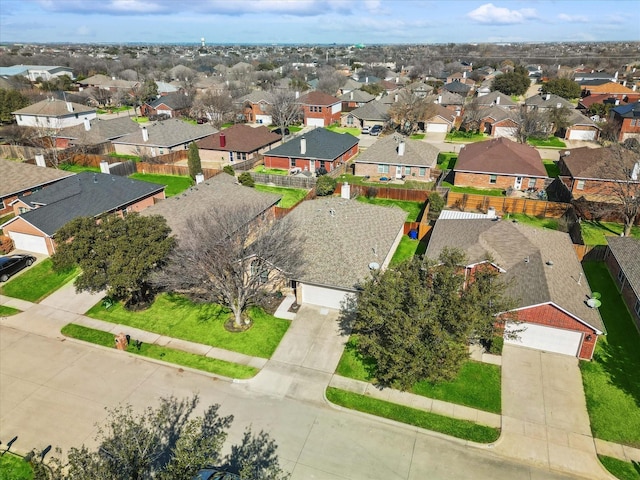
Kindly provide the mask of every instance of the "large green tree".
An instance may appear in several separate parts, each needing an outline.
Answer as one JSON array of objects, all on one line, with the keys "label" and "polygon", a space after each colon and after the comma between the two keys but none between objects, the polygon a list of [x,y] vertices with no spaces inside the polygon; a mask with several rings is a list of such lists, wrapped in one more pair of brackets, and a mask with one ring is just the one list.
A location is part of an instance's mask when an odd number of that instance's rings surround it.
[{"label": "large green tree", "polygon": [[147,282],[149,274],[161,266],[174,245],[174,239],[169,236],[170,230],[162,216],[140,216],[134,212],[124,217],[113,214],[104,215],[97,219],[92,217],[80,217],[70,222],[57,231],[55,235],[57,246],[56,252],[52,257],[54,268],[63,269],[78,265],[82,271],[75,281],[75,286],[78,291],[99,292],[106,289],[109,296],[126,301],[125,305],[132,307],[144,305],[149,298],[151,290]]},{"label": "large green tree", "polygon": [[524,95],[529,87],[530,85],[530,80],[527,75],[519,71],[512,72],[509,72],[496,77],[493,81],[491,88],[492,91],[499,91],[506,95]]},{"label": "large green tree", "polygon": [[435,382],[454,378],[468,355],[468,342],[473,338],[491,341],[499,322],[495,315],[510,310],[511,301],[504,294],[504,287],[493,268],[481,269],[473,282],[468,282],[464,274],[465,256],[458,250],[444,250],[436,263],[418,257],[378,273],[361,286],[354,309],[350,312],[352,331],[358,337],[358,348],[362,356],[375,360],[375,377],[381,385],[407,389],[418,381],[427,380]]},{"label": "large green tree", "polygon": [[14,122],[15,120],[11,112],[12,112],[25,107],[29,105],[29,99],[16,90],[10,89],[0,89],[0,124]]},{"label": "large green tree", "polygon": [[554,94],[566,99],[580,98],[581,94],[581,88],[578,83],[568,78],[558,78],[550,80],[541,87],[543,93],[549,93]]},{"label": "large green tree", "polygon": [[192,179],[195,179],[197,174],[202,172],[201,161],[198,147],[195,142],[191,142],[189,146],[188,153],[188,162],[189,174]]},{"label": "large green tree", "polygon": [[142,413],[135,413],[130,405],[115,408],[109,412],[104,426],[99,426],[96,438],[97,449],[84,446],[71,448],[63,460],[57,457],[47,462],[48,468],[43,468],[41,459],[34,455],[31,460],[35,473],[34,480],[138,480],[147,479],[170,480],[192,480],[203,467],[213,466],[220,471],[240,475],[244,478],[258,480],[283,480],[289,477],[281,470],[276,452],[277,446],[267,433],[254,434],[247,428],[240,444],[231,446],[230,453],[223,457],[221,452],[234,416],[219,416],[219,405],[215,404],[205,409],[202,416],[193,416],[200,399],[196,396],[178,401],[175,397],[162,398],[158,407],[148,408]]}]

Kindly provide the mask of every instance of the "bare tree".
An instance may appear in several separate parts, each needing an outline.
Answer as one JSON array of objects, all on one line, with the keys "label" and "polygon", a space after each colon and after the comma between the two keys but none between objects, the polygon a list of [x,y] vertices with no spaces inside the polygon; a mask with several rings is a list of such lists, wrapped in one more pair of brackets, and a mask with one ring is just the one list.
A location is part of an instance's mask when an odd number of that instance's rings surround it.
[{"label": "bare tree", "polygon": [[171,291],[185,293],[195,300],[220,303],[230,308],[234,316],[234,328],[243,329],[251,323],[245,312],[250,305],[255,304],[264,293],[278,288],[282,281],[291,275],[300,272],[299,240],[294,233],[290,221],[286,218],[273,222],[263,219],[255,219],[256,212],[261,210],[258,206],[250,204],[211,211],[188,218],[184,235],[180,235],[177,246],[169,257],[168,266],[155,278],[155,283]]},{"label": "bare tree", "polygon": [[549,130],[548,134],[553,135],[557,132],[565,129],[572,124],[569,122],[570,110],[566,106],[562,105],[557,108],[552,108],[547,110],[546,114],[546,118],[549,125]]},{"label": "bare tree", "polygon": [[327,93],[331,95],[336,95],[340,87],[343,86],[346,81],[345,77],[337,72],[331,67],[325,67],[318,71],[318,81],[317,90]]},{"label": "bare tree", "polygon": [[227,120],[234,110],[232,100],[228,93],[224,93],[220,94],[208,91],[201,94],[197,95],[192,106],[191,111],[192,116],[199,118],[206,117],[217,129]]},{"label": "bare tree", "polygon": [[476,96],[464,109],[464,114],[462,122],[462,126],[467,132],[475,131],[479,130],[481,121],[483,117],[483,108],[479,105],[479,100]]},{"label": "bare tree", "polygon": [[418,128],[420,122],[423,122],[435,113],[435,105],[430,97],[421,97],[409,91],[404,90],[400,93],[398,101],[393,103],[389,109],[389,115],[391,120],[398,125],[403,134],[412,135]]},{"label": "bare tree", "polygon": [[286,128],[299,120],[302,113],[302,109],[294,91],[289,90],[279,89],[273,92],[273,102],[270,107],[270,112],[272,119],[272,123],[280,127],[282,133],[283,141],[286,139]]},{"label": "bare tree", "polygon": [[515,133],[515,137],[519,143],[525,144],[530,137],[537,137],[546,138],[549,134],[549,122],[546,116],[537,109],[531,110],[529,111],[523,108],[522,108],[519,113],[516,120],[517,125]]},{"label": "bare tree", "polygon": [[108,89],[101,88],[95,87],[90,90],[90,98],[94,100],[99,106],[105,106],[111,103],[113,97],[113,93]]}]

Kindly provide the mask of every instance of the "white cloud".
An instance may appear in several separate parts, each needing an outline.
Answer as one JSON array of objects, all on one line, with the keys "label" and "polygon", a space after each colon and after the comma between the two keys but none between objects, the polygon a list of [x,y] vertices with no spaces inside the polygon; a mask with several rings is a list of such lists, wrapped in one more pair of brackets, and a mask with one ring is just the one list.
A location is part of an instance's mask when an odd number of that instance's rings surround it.
[{"label": "white cloud", "polygon": [[583,15],[571,15],[562,13],[558,15],[558,18],[562,21],[573,23],[588,23],[589,21],[588,17]]},{"label": "white cloud", "polygon": [[87,36],[93,36],[93,33],[89,27],[83,25],[83,26],[78,27],[75,32],[75,35],[80,36],[86,37]]},{"label": "white cloud", "polygon": [[517,10],[511,10],[507,8],[494,6],[491,2],[483,5],[468,13],[467,15],[470,19],[478,23],[487,24],[498,24],[502,25],[523,23],[525,20],[537,18],[537,14],[535,10],[526,8]]}]

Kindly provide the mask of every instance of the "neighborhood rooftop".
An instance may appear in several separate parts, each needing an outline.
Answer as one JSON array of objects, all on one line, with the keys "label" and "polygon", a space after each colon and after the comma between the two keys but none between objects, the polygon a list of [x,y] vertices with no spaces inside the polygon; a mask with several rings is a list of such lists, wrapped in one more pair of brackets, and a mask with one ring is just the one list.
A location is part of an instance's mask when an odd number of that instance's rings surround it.
[{"label": "neighborhood rooftop", "polygon": [[[282,157],[334,160],[358,143],[358,138],[347,133],[343,134],[335,133],[322,128],[316,128],[283,144],[269,151],[267,155]],[[304,138],[306,143],[306,153],[301,153],[301,139]]]},{"label": "neighborhood rooftop", "polygon": [[73,173],[57,169],[50,168],[46,168],[17,161],[0,159],[0,192],[0,198],[15,194],[20,193],[28,189],[35,188],[48,184],[73,175]]}]

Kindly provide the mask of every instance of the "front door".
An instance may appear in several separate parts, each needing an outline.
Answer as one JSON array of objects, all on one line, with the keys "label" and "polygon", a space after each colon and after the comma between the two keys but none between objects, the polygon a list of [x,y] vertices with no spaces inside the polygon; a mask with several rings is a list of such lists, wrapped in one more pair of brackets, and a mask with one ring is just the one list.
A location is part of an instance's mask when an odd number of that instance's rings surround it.
[{"label": "front door", "polygon": [[522,185],[523,181],[523,177],[516,177],[514,184],[514,189],[517,190],[521,190]]},{"label": "front door", "polygon": [[396,171],[395,176],[397,179],[401,179],[403,174],[403,170],[402,166],[398,165],[397,167],[396,165]]}]

